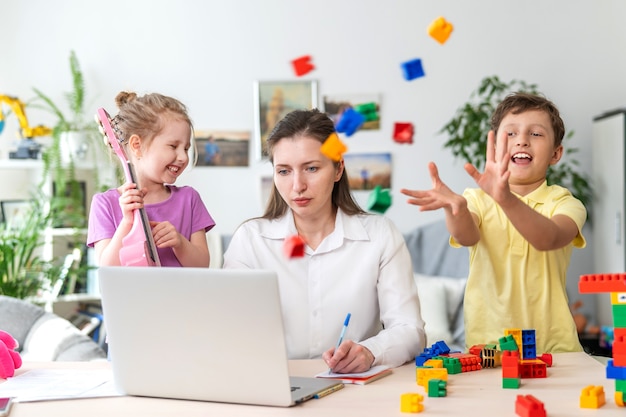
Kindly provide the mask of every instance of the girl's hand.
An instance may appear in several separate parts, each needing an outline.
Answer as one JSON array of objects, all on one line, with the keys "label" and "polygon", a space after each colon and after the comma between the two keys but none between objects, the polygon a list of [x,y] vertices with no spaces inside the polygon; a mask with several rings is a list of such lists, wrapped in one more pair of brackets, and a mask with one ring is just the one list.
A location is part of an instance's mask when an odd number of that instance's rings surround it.
[{"label": "girl's hand", "polygon": [[169,221],[165,221],[161,222],[150,221],[150,225],[152,229],[153,238],[156,246],[159,248],[163,248],[170,247],[175,248],[180,246],[183,242],[181,236],[173,225]]},{"label": "girl's hand", "polygon": [[135,183],[125,183],[117,189],[120,195],[119,200],[119,204],[123,214],[123,220],[121,221],[132,225],[134,218],[134,210],[143,208],[143,199],[147,191],[138,189]]}]

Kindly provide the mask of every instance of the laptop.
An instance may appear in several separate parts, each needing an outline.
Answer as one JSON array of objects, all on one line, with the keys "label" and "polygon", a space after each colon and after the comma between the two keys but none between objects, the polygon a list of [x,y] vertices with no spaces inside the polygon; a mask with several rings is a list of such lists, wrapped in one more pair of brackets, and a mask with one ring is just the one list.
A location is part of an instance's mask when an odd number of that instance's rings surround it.
[{"label": "laptop", "polygon": [[288,407],[315,397],[320,392],[339,387],[341,383],[336,380],[289,376],[277,277],[275,272],[266,270],[150,267],[100,267],[97,272],[100,286],[104,319],[114,380],[119,391],[127,395]]}]

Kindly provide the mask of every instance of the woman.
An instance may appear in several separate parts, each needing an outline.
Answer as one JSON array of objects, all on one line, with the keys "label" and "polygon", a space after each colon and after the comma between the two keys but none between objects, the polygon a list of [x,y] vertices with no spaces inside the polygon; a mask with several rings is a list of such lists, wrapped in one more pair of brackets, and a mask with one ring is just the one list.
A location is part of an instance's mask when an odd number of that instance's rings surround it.
[{"label": "woman", "polygon": [[[333,371],[341,373],[362,372],[375,365],[398,366],[415,358],[424,348],[425,336],[409,253],[401,234],[386,217],[365,213],[352,198],[343,159],[335,162],[321,152],[321,145],[335,130],[332,120],[317,109],[293,111],[279,121],[267,139],[267,152],[274,169],[274,185],[264,216],[245,221],[235,233],[225,254],[224,268],[272,269],[278,273],[288,354],[291,359],[322,357]],[[289,259],[283,253],[284,240],[296,234],[305,242],[304,257]],[[351,320],[343,342],[335,348],[345,317],[350,312]]]}]

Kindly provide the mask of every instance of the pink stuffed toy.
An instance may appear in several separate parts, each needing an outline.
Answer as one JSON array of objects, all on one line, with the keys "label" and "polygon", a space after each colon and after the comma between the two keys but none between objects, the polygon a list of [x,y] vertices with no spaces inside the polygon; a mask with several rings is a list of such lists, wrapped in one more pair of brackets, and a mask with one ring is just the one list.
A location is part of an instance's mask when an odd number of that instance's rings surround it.
[{"label": "pink stuffed toy", "polygon": [[21,367],[22,363],[21,355],[15,350],[18,346],[18,342],[7,332],[0,330],[0,379],[5,379],[14,376],[15,370]]}]

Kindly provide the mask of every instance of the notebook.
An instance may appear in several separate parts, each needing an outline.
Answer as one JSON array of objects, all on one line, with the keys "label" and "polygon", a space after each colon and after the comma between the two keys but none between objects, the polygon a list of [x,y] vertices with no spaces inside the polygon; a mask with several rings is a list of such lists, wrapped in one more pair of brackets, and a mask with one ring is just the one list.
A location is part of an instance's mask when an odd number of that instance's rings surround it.
[{"label": "notebook", "polygon": [[287,407],[313,398],[319,393],[330,392],[339,385],[340,381],[289,376],[282,317],[276,272],[272,271],[194,268],[138,267],[99,267],[98,273],[109,352],[115,384],[122,393],[129,395]]}]

